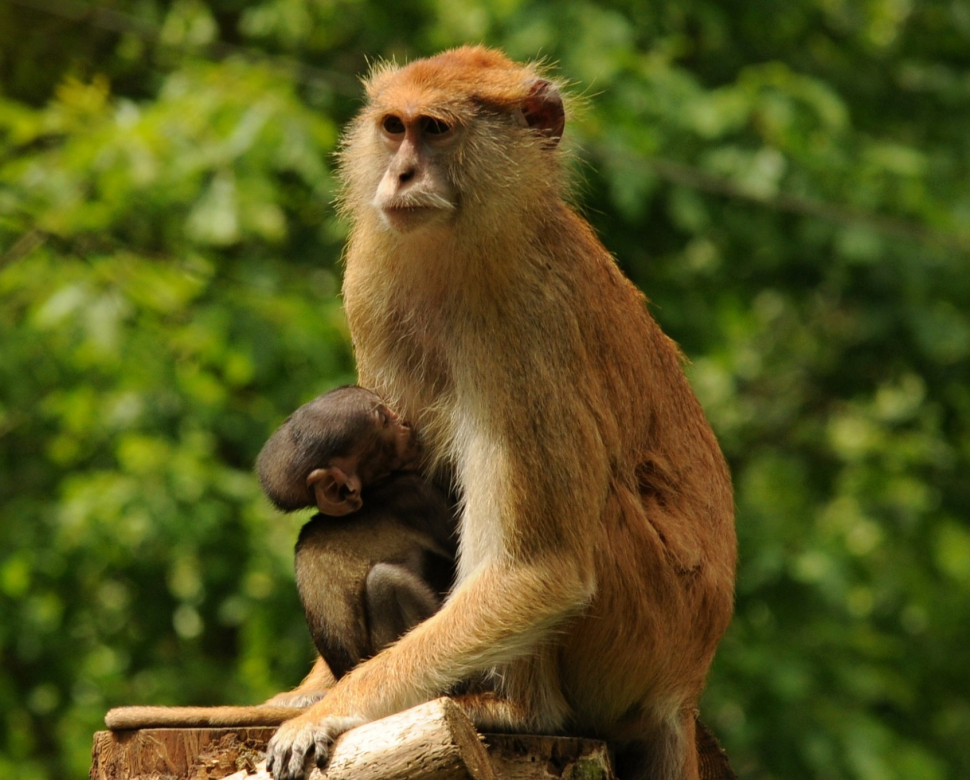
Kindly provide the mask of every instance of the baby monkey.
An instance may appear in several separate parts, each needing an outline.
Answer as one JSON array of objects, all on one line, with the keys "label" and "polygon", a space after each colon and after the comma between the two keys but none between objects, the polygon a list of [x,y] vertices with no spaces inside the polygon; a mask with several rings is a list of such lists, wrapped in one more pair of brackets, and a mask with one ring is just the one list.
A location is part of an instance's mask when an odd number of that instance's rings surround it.
[{"label": "baby monkey", "polygon": [[419,471],[421,452],[414,431],[372,391],[349,385],[320,396],[295,411],[267,441],[256,463],[261,485],[272,502],[284,512],[315,506],[320,512],[302,528],[296,548],[296,581],[309,629],[317,649],[337,679],[437,611],[453,581],[456,552],[454,504],[447,495],[429,482]]},{"label": "baby monkey", "polygon": [[411,428],[370,391],[351,385],[326,393],[296,410],[268,440],[257,461],[258,476],[269,499],[284,512],[314,506],[321,511],[302,528],[296,550],[296,579],[310,632],[321,658],[299,688],[278,695],[261,705],[246,707],[123,707],[110,710],[104,721],[113,730],[155,727],[207,727],[253,725],[277,725],[301,712],[357,664],[375,654],[437,611],[453,582],[456,553],[454,502],[420,474],[421,452]]}]

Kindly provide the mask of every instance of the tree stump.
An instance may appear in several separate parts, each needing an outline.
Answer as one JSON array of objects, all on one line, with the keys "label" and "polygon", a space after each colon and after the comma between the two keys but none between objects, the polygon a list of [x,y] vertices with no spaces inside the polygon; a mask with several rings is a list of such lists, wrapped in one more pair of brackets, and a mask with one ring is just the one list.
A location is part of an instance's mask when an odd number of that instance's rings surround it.
[{"label": "tree stump", "polygon": [[[337,739],[327,771],[312,770],[309,780],[536,780],[614,780],[608,750],[603,742],[575,738],[478,734],[464,713],[451,699],[441,698],[352,730]],[[235,728],[156,728],[95,734],[91,780],[268,780],[263,762],[266,745],[276,728],[268,727],[243,727]]]},{"label": "tree stump", "polygon": [[126,731],[100,731],[95,733],[90,780],[219,780],[242,770],[255,772],[257,765],[264,760],[266,746],[276,727],[242,727],[238,728],[156,728]]}]

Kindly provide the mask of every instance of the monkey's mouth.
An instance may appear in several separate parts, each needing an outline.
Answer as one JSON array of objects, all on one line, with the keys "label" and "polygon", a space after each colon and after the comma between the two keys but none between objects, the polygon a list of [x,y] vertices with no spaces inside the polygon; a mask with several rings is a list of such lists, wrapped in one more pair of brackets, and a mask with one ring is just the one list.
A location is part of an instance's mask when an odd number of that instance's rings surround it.
[{"label": "monkey's mouth", "polygon": [[384,200],[377,198],[375,203],[387,225],[396,232],[408,232],[422,226],[442,221],[455,211],[455,205],[446,198],[434,193],[412,191]]},{"label": "monkey's mouth", "polygon": [[436,221],[445,216],[448,212],[436,206],[414,205],[383,206],[381,212],[387,224],[394,230],[401,232],[407,232]]},{"label": "monkey's mouth", "polygon": [[421,205],[399,205],[397,206],[388,206],[383,208],[384,214],[407,216],[414,216],[439,211],[438,207]]}]

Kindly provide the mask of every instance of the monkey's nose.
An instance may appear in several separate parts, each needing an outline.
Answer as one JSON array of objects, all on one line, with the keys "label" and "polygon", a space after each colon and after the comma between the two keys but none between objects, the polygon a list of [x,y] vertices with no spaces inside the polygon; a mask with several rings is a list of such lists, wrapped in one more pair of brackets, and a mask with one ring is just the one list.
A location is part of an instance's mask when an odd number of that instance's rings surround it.
[{"label": "monkey's nose", "polygon": [[416,172],[414,168],[409,168],[399,174],[399,183],[404,184],[413,179]]}]

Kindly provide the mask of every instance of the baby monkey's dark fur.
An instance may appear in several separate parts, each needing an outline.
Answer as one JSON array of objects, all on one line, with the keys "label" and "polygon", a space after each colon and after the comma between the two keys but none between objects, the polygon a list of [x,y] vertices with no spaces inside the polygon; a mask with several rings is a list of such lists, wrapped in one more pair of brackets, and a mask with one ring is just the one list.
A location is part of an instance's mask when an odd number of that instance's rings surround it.
[{"label": "baby monkey's dark fur", "polygon": [[302,528],[296,550],[296,580],[313,642],[337,679],[437,611],[453,580],[455,554],[453,502],[419,473],[420,452],[411,429],[373,393],[360,387],[343,387],[320,396],[294,412],[266,443],[256,464],[265,493],[279,507],[287,511],[316,505],[321,512]]}]

